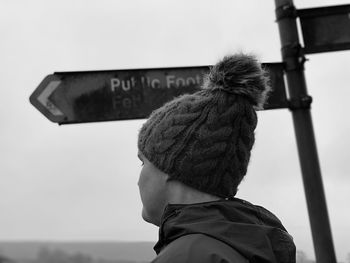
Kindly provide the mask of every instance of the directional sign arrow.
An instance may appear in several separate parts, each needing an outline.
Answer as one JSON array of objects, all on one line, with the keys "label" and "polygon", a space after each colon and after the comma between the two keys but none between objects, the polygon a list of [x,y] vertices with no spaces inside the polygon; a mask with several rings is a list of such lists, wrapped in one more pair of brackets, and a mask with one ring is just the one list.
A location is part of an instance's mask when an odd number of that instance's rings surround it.
[{"label": "directional sign arrow", "polygon": [[[199,67],[167,68],[100,71],[74,72],[58,72],[46,77],[30,97],[31,103],[50,120],[59,124],[78,123],[146,118],[154,110],[175,97],[185,93],[193,93],[199,90],[204,76],[209,70],[209,65]],[[265,108],[269,109],[284,108],[288,107],[283,76],[283,63],[266,63],[264,65],[270,73],[271,83],[274,90]]]},{"label": "directional sign arrow", "polygon": [[44,79],[30,97],[30,102],[41,112],[49,119],[54,122],[60,122],[64,121],[64,116],[63,112],[59,109],[57,107],[49,98],[52,93],[56,90],[61,83],[60,79],[54,75],[49,75]]}]

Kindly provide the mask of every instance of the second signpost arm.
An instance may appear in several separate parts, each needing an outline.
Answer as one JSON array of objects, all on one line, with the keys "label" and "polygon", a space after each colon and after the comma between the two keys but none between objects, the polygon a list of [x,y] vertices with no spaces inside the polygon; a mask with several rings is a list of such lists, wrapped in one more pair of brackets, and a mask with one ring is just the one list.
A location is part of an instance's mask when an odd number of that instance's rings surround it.
[{"label": "second signpost arm", "polygon": [[283,62],[285,63],[287,80],[290,98],[293,119],[298,149],[309,216],[316,258],[317,263],[336,263],[336,260],[332,238],[321,174],[312,123],[310,108],[311,98],[307,94],[303,65],[304,59],[299,41],[298,32],[296,21],[296,11],[292,0],[275,0],[276,6],[276,13],[282,48],[282,52]]}]

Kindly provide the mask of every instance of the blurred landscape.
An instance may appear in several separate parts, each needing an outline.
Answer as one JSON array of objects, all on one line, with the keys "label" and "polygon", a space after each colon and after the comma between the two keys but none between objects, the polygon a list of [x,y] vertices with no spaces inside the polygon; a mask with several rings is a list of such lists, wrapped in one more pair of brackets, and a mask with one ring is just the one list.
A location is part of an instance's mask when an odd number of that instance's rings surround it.
[{"label": "blurred landscape", "polygon": [[[0,242],[0,263],[141,263],[150,262],[156,255],[153,250],[154,242],[33,242],[27,241],[29,242]],[[297,250],[297,263],[315,263],[315,260],[309,259],[307,254],[302,250]],[[349,254],[346,262],[338,262],[341,263],[350,263],[350,254]]]},{"label": "blurred landscape", "polygon": [[155,253],[153,250],[154,242],[0,242],[0,263],[84,263],[140,263],[149,262],[155,257]]}]

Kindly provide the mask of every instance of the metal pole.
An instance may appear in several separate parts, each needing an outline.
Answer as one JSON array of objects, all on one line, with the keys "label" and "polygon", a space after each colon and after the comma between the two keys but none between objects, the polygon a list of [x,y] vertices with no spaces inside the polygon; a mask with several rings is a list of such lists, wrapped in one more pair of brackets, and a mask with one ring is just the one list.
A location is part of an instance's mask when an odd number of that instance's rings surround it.
[{"label": "metal pole", "polygon": [[307,91],[303,65],[305,60],[303,54],[299,41],[298,32],[296,21],[296,10],[293,4],[293,0],[275,0],[276,8],[276,14],[279,30],[282,49],[282,55],[285,66],[287,80],[290,100],[290,108],[292,112],[300,163],[302,172],[303,181],[307,204],[316,258],[316,263],[336,263],[336,260],[330,226],[322,180],[311,116],[310,110],[311,98],[307,95]]}]

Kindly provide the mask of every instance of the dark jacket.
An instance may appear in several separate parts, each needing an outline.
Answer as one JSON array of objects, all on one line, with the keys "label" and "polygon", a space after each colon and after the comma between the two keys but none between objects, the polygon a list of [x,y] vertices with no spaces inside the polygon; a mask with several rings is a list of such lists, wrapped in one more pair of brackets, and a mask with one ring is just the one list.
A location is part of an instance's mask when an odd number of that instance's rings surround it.
[{"label": "dark jacket", "polygon": [[255,263],[295,263],[295,246],[292,239],[276,216],[262,207],[254,205],[240,199],[234,198],[234,199],[187,205],[176,205],[172,204],[167,206],[163,215],[159,232],[159,240],[154,248],[158,256],[151,262],[158,263],[186,263],[186,262],[197,263],[218,262],[223,263],[227,262],[236,263],[246,262]]}]

